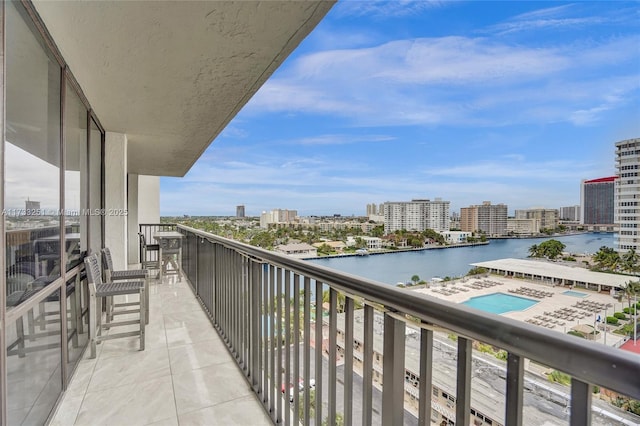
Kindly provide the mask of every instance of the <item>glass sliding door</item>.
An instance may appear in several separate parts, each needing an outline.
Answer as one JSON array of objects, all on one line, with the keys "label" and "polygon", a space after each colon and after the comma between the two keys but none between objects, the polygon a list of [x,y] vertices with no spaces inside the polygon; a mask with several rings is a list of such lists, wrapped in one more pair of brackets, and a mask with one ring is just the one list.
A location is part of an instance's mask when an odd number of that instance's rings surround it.
[{"label": "glass sliding door", "polygon": [[60,300],[61,254],[60,200],[61,134],[61,67],[48,48],[20,2],[5,2],[5,117],[4,198],[6,233],[5,259],[6,263],[6,280],[5,347],[7,382],[6,415],[10,424],[43,424],[51,411],[62,388]]},{"label": "glass sliding door", "polygon": [[[88,112],[70,82],[67,80],[64,103],[64,134],[65,172],[64,176],[65,248],[64,254],[67,272],[81,264],[88,247],[88,192],[89,180],[88,135],[87,128]],[[67,347],[68,361],[67,376],[71,375],[88,341],[88,328],[82,319],[83,305],[86,299],[86,290],[76,276],[67,276],[66,294],[67,322]]]}]

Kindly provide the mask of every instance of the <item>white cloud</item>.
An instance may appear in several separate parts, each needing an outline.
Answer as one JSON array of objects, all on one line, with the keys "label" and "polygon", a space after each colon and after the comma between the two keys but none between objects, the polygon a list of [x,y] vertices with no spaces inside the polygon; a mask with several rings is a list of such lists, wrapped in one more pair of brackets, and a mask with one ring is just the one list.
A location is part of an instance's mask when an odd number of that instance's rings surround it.
[{"label": "white cloud", "polygon": [[[419,125],[459,124],[488,126],[518,123],[544,123],[566,121],[582,125],[608,110],[602,107],[605,97],[616,97],[619,101],[635,97],[639,86],[636,64],[640,42],[639,37],[622,37],[598,42],[570,43],[553,47],[527,47],[490,40],[486,38],[444,37],[429,39],[398,40],[367,48],[332,50],[302,56],[265,84],[248,105],[247,111],[255,113],[266,111],[334,115],[347,118],[356,126]],[[571,115],[576,111],[592,111],[587,121]]]},{"label": "white cloud", "polygon": [[338,3],[335,13],[339,16],[362,16],[385,17],[400,17],[414,15],[418,14],[435,7],[440,7],[446,3],[442,1],[430,0],[410,1],[412,0],[395,0],[391,1],[377,0],[346,0]]}]

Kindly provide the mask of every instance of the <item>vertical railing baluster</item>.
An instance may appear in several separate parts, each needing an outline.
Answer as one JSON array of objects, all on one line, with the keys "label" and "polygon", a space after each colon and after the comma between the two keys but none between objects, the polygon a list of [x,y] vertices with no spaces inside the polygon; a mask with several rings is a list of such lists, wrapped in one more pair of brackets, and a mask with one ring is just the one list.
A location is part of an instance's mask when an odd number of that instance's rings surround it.
[{"label": "vertical railing baluster", "polygon": [[419,419],[418,424],[423,425],[427,425],[431,424],[431,402],[433,374],[433,331],[422,328],[421,330],[420,351],[419,406]]},{"label": "vertical railing baluster", "polygon": [[[288,391],[287,384],[283,384],[282,370],[283,366],[282,341],[282,268],[276,268],[276,278],[275,282],[276,288],[276,339],[277,350],[276,373],[276,377],[275,381],[279,396],[277,399],[277,422],[280,423],[282,418],[282,412],[283,402],[288,396]],[[279,391],[284,388],[284,393]]]},{"label": "vertical railing baluster", "polygon": [[506,409],[505,418],[507,426],[521,426],[523,419],[523,394],[524,372],[524,359],[520,356],[508,352],[507,361],[506,396]]},{"label": "vertical railing baluster", "polygon": [[464,425],[468,425],[470,421],[471,381],[472,363],[472,340],[458,336],[457,365],[456,398],[456,424]]},{"label": "vertical railing baluster", "polygon": [[405,323],[389,314],[385,312],[384,321],[383,364],[382,420],[382,425],[403,425],[404,408],[405,334]]},{"label": "vertical railing baluster", "polygon": [[259,396],[262,397],[262,389],[260,381],[261,364],[260,359],[262,349],[261,346],[260,330],[261,326],[260,317],[260,299],[259,270],[260,264],[254,261],[250,261],[249,292],[251,296],[250,307],[251,316],[250,319],[250,331],[251,341],[249,349],[251,356],[251,382],[254,389]]},{"label": "vertical railing baluster", "polygon": [[363,366],[363,383],[362,412],[363,426],[370,426],[372,422],[373,402],[372,398],[373,390],[373,330],[374,312],[373,307],[369,305],[365,305],[364,310],[364,323]]},{"label": "vertical railing baluster", "polygon": [[336,290],[330,287],[329,294],[329,327],[328,376],[328,424],[332,425],[336,423],[336,395],[337,373],[336,359],[337,355],[336,351],[337,343],[337,302],[338,294]]},{"label": "vertical railing baluster", "polygon": [[275,334],[276,329],[275,318],[276,313],[275,310],[275,266],[269,264],[269,301],[270,305],[269,316],[270,331],[269,335],[270,369],[270,382],[269,391],[270,412],[275,423],[277,419],[275,407],[276,395],[281,390],[276,388],[276,367],[275,362],[276,360],[274,347],[276,335]]},{"label": "vertical railing baluster", "polygon": [[571,397],[570,420],[570,426],[591,425],[592,393],[592,386],[589,384],[572,377],[571,382]]},{"label": "vertical railing baluster", "polygon": [[[285,350],[285,383],[296,383],[291,377],[291,307],[290,302],[291,296],[290,279],[291,272],[285,269],[284,284],[284,316],[285,342],[284,346]],[[285,424],[289,425],[291,420],[289,400],[288,390],[284,397],[284,412]]]},{"label": "vertical railing baluster", "polygon": [[[301,331],[300,326],[300,277],[298,274],[294,274],[293,281],[294,285],[293,290],[293,311],[294,315],[293,320],[293,352],[294,356],[293,365],[293,376],[295,381],[299,380],[300,374],[300,335]],[[294,395],[293,416],[293,420],[292,424],[298,425],[300,421],[299,414],[300,401],[299,400],[299,394],[297,391]]]},{"label": "vertical railing baluster", "polygon": [[[310,343],[311,339],[310,330],[310,326],[311,320],[310,315],[311,309],[310,304],[311,294],[311,287],[310,278],[305,276],[304,279],[304,358],[303,362],[304,380],[310,380],[310,358],[311,350]],[[304,396],[304,425],[310,425],[310,396],[309,389],[305,389]]]},{"label": "vertical railing baluster", "polygon": [[[322,400],[323,376],[322,377],[323,356],[323,286],[322,282],[316,280],[316,288],[315,292],[316,300],[315,329],[315,380],[316,384],[315,395],[315,425],[322,425]],[[310,379],[306,379],[308,383]]]},{"label": "vertical railing baluster", "polygon": [[[270,388],[268,380],[269,374],[269,364],[270,366],[269,357],[269,326],[268,328],[269,314],[268,279],[268,265],[264,264],[261,264],[261,284],[263,289],[262,310],[261,314],[263,326],[263,336],[262,340],[263,350],[263,369],[262,367],[263,375],[263,383],[264,397],[263,402],[265,403],[265,407],[268,406]],[[267,267],[267,271],[263,270]]]},{"label": "vertical railing baluster", "polygon": [[351,297],[345,296],[345,303],[344,338],[344,375],[343,379],[344,385],[344,425],[351,426],[353,422],[353,354],[354,332],[354,301]]}]

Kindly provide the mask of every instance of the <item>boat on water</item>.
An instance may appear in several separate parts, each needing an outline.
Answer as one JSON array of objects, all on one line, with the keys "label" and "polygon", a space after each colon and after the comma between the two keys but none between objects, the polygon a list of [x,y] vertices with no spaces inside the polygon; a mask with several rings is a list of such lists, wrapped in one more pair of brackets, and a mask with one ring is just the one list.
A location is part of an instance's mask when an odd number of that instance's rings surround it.
[{"label": "boat on water", "polygon": [[361,248],[362,249],[357,249],[355,253],[360,256],[365,256],[369,255],[369,253],[367,249]]}]

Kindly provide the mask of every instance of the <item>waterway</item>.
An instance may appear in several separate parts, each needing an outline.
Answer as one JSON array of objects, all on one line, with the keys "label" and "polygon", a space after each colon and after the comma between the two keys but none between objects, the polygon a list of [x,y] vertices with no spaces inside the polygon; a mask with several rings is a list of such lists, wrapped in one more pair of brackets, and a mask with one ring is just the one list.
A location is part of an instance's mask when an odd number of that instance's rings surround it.
[{"label": "waterway", "polygon": [[613,248],[614,233],[588,233],[575,235],[546,238],[524,239],[507,239],[491,240],[489,245],[417,251],[392,253],[380,255],[314,259],[309,261],[338,270],[394,285],[399,282],[410,282],[412,275],[417,275],[423,280],[430,280],[435,277],[455,277],[464,275],[472,268],[471,263],[507,258],[514,258],[523,259],[528,257],[528,249],[534,244],[539,244],[552,238],[560,241],[566,245],[565,251],[572,253],[596,253],[602,245]]}]

